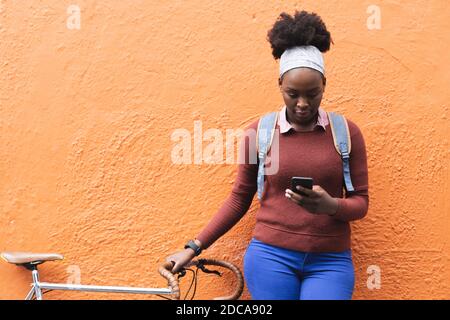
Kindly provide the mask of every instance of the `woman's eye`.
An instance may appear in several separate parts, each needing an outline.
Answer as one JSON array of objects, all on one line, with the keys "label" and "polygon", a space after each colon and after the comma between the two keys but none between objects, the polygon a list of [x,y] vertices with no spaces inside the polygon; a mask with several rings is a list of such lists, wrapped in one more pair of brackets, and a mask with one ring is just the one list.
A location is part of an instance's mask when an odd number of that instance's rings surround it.
[{"label": "woman's eye", "polygon": [[[318,93],[313,93],[315,94],[308,94],[306,97],[309,99],[315,99],[313,98],[317,97]],[[293,98],[297,98],[298,96],[295,94],[288,94],[289,97]]]}]

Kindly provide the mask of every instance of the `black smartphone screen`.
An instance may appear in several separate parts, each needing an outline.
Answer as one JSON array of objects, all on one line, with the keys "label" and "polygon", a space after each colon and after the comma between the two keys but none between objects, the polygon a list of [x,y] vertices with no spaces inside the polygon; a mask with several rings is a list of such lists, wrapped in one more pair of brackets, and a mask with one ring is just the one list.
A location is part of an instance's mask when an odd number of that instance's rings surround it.
[{"label": "black smartphone screen", "polygon": [[291,180],[291,190],[301,195],[306,196],[308,196],[302,192],[298,191],[296,187],[299,185],[305,188],[312,189],[313,185],[313,179],[309,177],[292,177]]}]

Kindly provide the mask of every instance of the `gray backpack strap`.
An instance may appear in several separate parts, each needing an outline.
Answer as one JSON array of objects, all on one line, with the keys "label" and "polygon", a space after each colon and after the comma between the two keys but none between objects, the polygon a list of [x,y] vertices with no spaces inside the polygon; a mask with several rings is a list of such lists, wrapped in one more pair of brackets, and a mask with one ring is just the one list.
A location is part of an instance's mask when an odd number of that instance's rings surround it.
[{"label": "gray backpack strap", "polygon": [[347,192],[355,191],[351,181],[350,169],[350,165],[349,161],[351,149],[351,141],[350,134],[347,121],[343,115],[338,114],[334,112],[328,112],[328,116],[330,121],[330,125],[332,132],[335,147],[337,151],[340,155],[342,159],[343,165],[343,172],[345,185]]},{"label": "gray backpack strap", "polygon": [[266,156],[270,148],[275,130],[279,112],[272,112],[263,116],[259,121],[257,131],[257,138],[256,136],[257,144],[257,151],[259,164],[258,166],[257,187],[258,199],[261,200],[263,192],[264,186],[264,168]]}]

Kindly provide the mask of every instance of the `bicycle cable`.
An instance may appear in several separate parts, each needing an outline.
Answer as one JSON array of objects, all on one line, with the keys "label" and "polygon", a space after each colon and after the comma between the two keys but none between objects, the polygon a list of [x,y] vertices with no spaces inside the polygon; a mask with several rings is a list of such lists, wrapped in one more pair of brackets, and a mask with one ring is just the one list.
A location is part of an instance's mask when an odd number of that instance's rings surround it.
[{"label": "bicycle cable", "polygon": [[191,289],[193,284],[194,284],[194,288],[192,296],[189,300],[193,300],[195,296],[197,287],[198,279],[198,271],[200,270],[205,273],[210,274],[217,274],[220,278],[223,274],[216,270],[210,270],[205,267],[203,258],[202,258],[196,266],[196,268],[195,272],[191,269],[184,269],[190,271],[194,273],[193,276],[190,286],[185,295],[184,299],[185,301]]},{"label": "bicycle cable", "polygon": [[184,299],[185,301],[191,289],[193,284],[194,284],[194,290],[191,298],[189,299],[192,300],[193,300],[195,296],[196,292],[197,285],[198,273],[199,268],[197,266],[197,270],[196,268],[195,272],[191,269],[186,269],[193,272],[193,278],[190,285],[188,290],[187,291],[185,295]]}]

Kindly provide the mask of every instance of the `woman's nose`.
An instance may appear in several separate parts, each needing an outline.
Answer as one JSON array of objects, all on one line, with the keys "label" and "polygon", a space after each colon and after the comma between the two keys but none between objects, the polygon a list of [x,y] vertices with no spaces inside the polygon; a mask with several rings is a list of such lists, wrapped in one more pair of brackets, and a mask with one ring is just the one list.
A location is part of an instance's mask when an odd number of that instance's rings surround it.
[{"label": "woman's nose", "polygon": [[299,97],[297,103],[297,107],[302,108],[306,108],[308,107],[308,103],[307,100],[301,97]]}]

